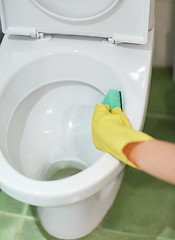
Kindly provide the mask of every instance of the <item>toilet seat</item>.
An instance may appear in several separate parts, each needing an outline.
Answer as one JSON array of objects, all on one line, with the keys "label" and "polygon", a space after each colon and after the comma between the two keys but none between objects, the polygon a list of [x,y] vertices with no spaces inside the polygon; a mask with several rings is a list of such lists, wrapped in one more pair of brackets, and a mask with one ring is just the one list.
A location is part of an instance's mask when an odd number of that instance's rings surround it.
[{"label": "toilet seat", "polygon": [[[82,36],[97,37],[110,39],[114,42],[122,42],[142,44],[147,43],[149,19],[150,0],[107,0],[103,1],[97,0],[86,1],[76,0],[72,1],[68,0],[64,1],[58,0],[14,0],[13,2],[10,0],[0,0],[0,11],[2,18],[2,26],[3,32],[12,35],[21,35],[30,36],[36,38],[44,35],[42,34],[50,34],[69,35]],[[77,4],[82,8],[76,8]]]},{"label": "toilet seat", "polygon": [[72,1],[68,0],[63,2],[61,1],[55,0],[51,2],[49,2],[46,0],[33,0],[34,3],[43,11],[51,16],[55,17],[62,20],[71,21],[83,21],[92,20],[101,17],[115,7],[119,0],[115,0],[101,1],[100,0],[92,1],[87,0],[82,2],[81,0],[76,0]]}]

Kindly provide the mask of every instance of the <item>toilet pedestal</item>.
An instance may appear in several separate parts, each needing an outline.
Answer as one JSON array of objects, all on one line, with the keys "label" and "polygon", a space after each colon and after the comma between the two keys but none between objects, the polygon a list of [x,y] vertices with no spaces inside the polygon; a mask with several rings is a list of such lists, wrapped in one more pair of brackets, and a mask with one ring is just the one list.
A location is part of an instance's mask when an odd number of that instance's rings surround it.
[{"label": "toilet pedestal", "polygon": [[76,203],[64,206],[58,207],[37,207],[38,215],[43,226],[48,233],[58,238],[67,239],[75,239],[80,238],[88,234],[96,228],[107,213],[114,201],[117,193],[120,187],[124,173],[123,169],[118,176],[110,183],[103,189],[92,196],[86,199]]}]

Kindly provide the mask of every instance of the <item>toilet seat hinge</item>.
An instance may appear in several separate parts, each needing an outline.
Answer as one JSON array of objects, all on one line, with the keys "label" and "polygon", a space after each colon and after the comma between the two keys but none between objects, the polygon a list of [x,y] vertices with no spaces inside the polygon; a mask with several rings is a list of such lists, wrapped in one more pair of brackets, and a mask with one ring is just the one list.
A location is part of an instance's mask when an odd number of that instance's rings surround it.
[{"label": "toilet seat hinge", "polygon": [[105,46],[109,46],[114,47],[119,46],[117,45],[121,44],[121,42],[112,37],[108,37],[110,38],[104,39],[102,40],[102,44]]},{"label": "toilet seat hinge", "polygon": [[109,37],[108,40],[109,43],[118,45],[119,44],[121,43],[115,39],[111,37]]},{"label": "toilet seat hinge", "polygon": [[6,33],[10,35],[24,36],[28,36],[35,39],[39,39],[44,40],[51,39],[51,34],[47,34],[40,32],[35,28],[26,28],[12,27],[8,27]]}]

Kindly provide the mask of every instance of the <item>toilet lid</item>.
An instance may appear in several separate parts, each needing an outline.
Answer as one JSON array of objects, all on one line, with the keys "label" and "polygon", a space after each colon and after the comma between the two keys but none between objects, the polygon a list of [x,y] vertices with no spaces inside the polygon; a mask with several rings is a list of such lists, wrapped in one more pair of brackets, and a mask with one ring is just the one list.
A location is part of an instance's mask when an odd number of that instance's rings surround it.
[{"label": "toilet lid", "polygon": [[36,5],[37,6],[46,13],[61,20],[74,21],[85,21],[94,19],[99,17],[103,15],[109,11],[117,4],[119,0],[103,0],[105,1],[97,0],[63,0],[54,0],[50,1],[46,0],[32,0]]},{"label": "toilet lid", "polygon": [[81,0],[4,0],[0,0],[0,10],[3,32],[6,33],[20,35],[29,35],[34,37],[39,33],[59,34],[70,35],[89,36],[94,37],[111,38],[118,42],[123,42],[143,44],[147,42],[149,17],[150,4],[150,0]]}]

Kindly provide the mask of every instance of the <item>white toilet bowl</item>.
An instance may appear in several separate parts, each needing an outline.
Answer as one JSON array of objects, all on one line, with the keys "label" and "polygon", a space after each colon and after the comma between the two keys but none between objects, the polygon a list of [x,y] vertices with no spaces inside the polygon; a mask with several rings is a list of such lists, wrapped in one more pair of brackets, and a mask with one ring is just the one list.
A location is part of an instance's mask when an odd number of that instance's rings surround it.
[{"label": "white toilet bowl", "polygon": [[[82,237],[89,233],[100,223],[111,206],[121,185],[125,165],[109,154],[98,151],[92,143],[91,130],[91,121],[94,108],[97,103],[101,102],[110,88],[122,91],[123,109],[126,113],[133,127],[138,130],[142,129],[145,115],[149,91],[153,42],[153,30],[149,32],[147,45],[122,44],[118,45],[112,40],[97,34],[97,38],[88,36],[80,37],[77,33],[73,36],[61,35],[43,35],[33,29],[28,28],[29,25],[33,26],[34,22],[29,21],[32,12],[38,16],[34,20],[42,19],[47,20],[44,24],[48,33],[50,33],[47,27],[52,25],[57,34],[57,25],[65,25],[70,29],[73,25],[57,21],[61,17],[52,14],[45,9],[40,10],[44,0],[21,1],[14,0],[13,10],[15,18],[13,19],[13,15],[5,14],[3,18],[10,21],[4,21],[5,35],[0,50],[0,138],[0,188],[15,199],[37,206],[39,217],[44,228],[51,234],[60,238],[70,239]],[[134,0],[142,10],[138,13],[141,20],[136,27],[132,16],[134,36],[124,21],[123,28],[117,24],[118,29],[123,34],[122,38],[124,42],[139,43],[144,44],[147,40],[146,36],[148,28],[145,21],[148,17],[148,4],[146,0]],[[120,9],[121,15],[111,13],[110,19],[113,23],[113,17],[119,20],[126,16],[126,10],[130,10],[131,2],[127,0],[123,1],[116,0],[111,2],[111,8]],[[20,19],[19,4],[26,14],[25,23],[28,29],[16,28]],[[93,31],[104,25],[97,18],[102,17],[103,21],[111,10],[109,6],[99,17],[99,12],[93,20],[98,22]],[[80,19],[83,23],[83,29],[89,26],[86,22],[88,14],[85,18],[72,19],[76,22],[73,28],[77,28],[82,31],[82,26],[78,26]],[[0,8],[4,10],[11,9],[11,0],[0,0]],[[141,16],[147,4],[146,18]],[[58,3],[62,5],[62,1],[54,1],[52,7]],[[36,39],[22,35],[27,34],[33,37],[36,32]],[[14,19],[17,19],[15,27],[11,26]],[[144,32],[141,28],[140,22],[144,25]],[[49,1],[45,0],[44,3],[49,5]],[[43,26],[43,21],[38,22]],[[108,23],[104,28],[108,29]],[[92,22],[88,22],[92,26]],[[129,31],[129,35],[125,34]]]},{"label": "white toilet bowl", "polygon": [[[103,154],[94,148],[91,137],[91,119],[95,104],[101,102],[110,87],[121,90],[123,97],[123,108],[131,121],[134,128],[138,129],[142,128],[150,81],[152,47],[152,32],[150,32],[150,42],[142,49],[138,46],[126,46],[110,47],[108,54],[99,40],[90,42],[91,48],[86,49],[86,39],[76,39],[70,46],[69,39],[53,38],[50,43],[46,42],[38,45],[37,40],[32,42],[26,38],[19,41],[18,37],[5,37],[1,47],[0,58],[0,73],[2,77],[0,92],[0,130],[1,134],[0,141],[1,150],[0,165],[0,186],[6,193],[19,200],[38,206],[39,216],[44,227],[52,235],[63,238],[77,238],[85,235],[94,229],[104,217],[113,202],[122,180],[124,164],[115,159],[110,154]],[[80,170],[80,172],[70,177],[54,181],[52,177],[55,173],[57,179],[73,173]],[[26,49],[25,53],[19,50],[24,47]],[[109,63],[109,58],[113,60],[113,64]],[[93,52],[98,51],[98,56]]]}]

